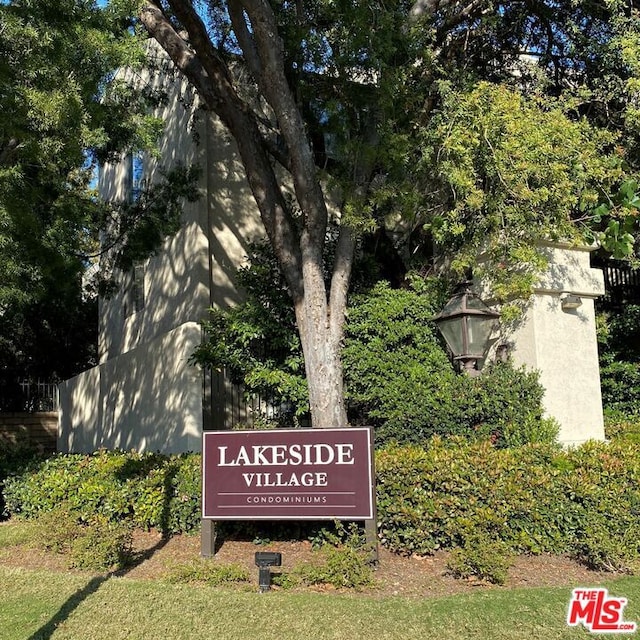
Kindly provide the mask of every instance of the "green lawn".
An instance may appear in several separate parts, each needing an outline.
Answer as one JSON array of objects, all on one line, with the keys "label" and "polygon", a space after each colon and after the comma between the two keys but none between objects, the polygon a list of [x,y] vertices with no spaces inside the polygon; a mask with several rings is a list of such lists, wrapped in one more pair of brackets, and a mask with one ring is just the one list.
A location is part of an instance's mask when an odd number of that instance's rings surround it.
[{"label": "green lawn", "polygon": [[8,523],[3,523],[0,527],[0,550],[6,548],[17,545],[26,544],[35,541],[37,534],[37,526],[34,522],[24,521],[12,521]]},{"label": "green lawn", "polygon": [[[479,592],[475,594],[437,599],[411,600],[402,598],[378,599],[353,595],[285,593],[272,591],[266,594],[120,578],[90,578],[80,575],[0,568],[0,639],[7,640],[63,639],[68,640],[126,639],[163,640],[203,638],[277,640],[357,639],[361,638],[441,640],[473,638],[493,640],[534,638],[538,640],[589,637],[585,630],[565,627],[565,619],[570,590],[566,588]],[[612,595],[628,597],[629,604],[625,612],[625,620],[640,621],[640,578],[618,578],[607,585]]]},{"label": "green lawn", "polygon": [[[174,584],[115,577],[91,577],[86,574],[34,571],[0,567],[0,640],[119,640],[165,640],[215,638],[220,640],[249,639],[263,640],[386,639],[454,640],[471,638],[494,640],[585,638],[591,635],[582,628],[567,628],[565,619],[571,588],[545,588],[479,591],[471,595],[415,600],[397,597],[384,599],[363,596],[275,591],[260,595],[249,585],[245,590]],[[629,599],[624,620],[640,622],[640,578],[617,577],[606,585],[612,595]],[[30,522],[0,527],[0,548],[28,542],[35,533]]]}]

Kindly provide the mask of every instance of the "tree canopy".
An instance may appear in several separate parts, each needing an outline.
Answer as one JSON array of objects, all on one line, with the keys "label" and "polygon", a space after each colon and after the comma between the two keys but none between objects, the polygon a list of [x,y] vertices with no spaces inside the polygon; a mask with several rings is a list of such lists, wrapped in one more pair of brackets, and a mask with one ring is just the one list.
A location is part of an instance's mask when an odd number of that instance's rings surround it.
[{"label": "tree canopy", "polygon": [[[345,423],[340,356],[348,283],[359,236],[380,224],[404,230],[413,252],[430,242],[458,274],[475,264],[482,252],[485,274],[492,279],[499,298],[526,292],[543,263],[535,247],[538,239],[597,240],[617,255],[632,255],[637,212],[638,72],[639,16],[633,4],[614,0],[512,2],[437,0],[370,2],[338,0],[235,0],[223,1],[155,0],[141,3],[139,20],[198,91],[204,107],[218,115],[234,137],[269,238],[293,301],[303,351],[313,421],[318,427]],[[330,205],[329,190],[337,186],[341,228],[332,266],[323,259]]]},{"label": "tree canopy", "polygon": [[[375,228],[392,228],[408,259],[437,251],[457,275],[471,266],[484,269],[499,298],[525,294],[543,263],[535,248],[540,239],[596,240],[617,256],[633,256],[638,206],[638,145],[640,130],[640,18],[635,4],[619,0],[494,2],[489,0],[372,0],[113,0],[104,7],[78,0],[16,0],[0,6],[2,37],[0,141],[0,273],[0,310],[47,291],[46,274],[60,262],[79,274],[77,248],[85,242],[88,219],[108,220],[95,211],[83,167],[87,151],[102,159],[125,147],[150,145],[159,128],[145,113],[141,96],[112,72],[118,67],[144,64],[139,44],[144,34],[156,40],[197,92],[203,109],[216,114],[234,137],[247,177],[292,301],[303,353],[313,422],[318,426],[346,425],[340,354],[352,262],[363,235]],[[330,261],[325,255],[333,209],[339,209],[337,241]]]},{"label": "tree canopy", "polygon": [[127,21],[118,15],[115,8],[101,9],[91,2],[18,0],[0,4],[0,387],[19,377],[66,378],[87,367],[95,356],[97,317],[96,302],[83,294],[82,279],[90,255],[97,251],[97,224],[106,214],[90,187],[96,161],[106,159],[126,148],[148,145],[157,137],[160,123],[146,115],[146,99],[124,83],[115,81],[114,73],[119,67],[141,63],[144,54],[138,37],[125,29]]},{"label": "tree canopy", "polygon": [[1,256],[0,308],[42,292],[48,279],[56,279],[60,260],[69,262],[82,255],[86,241],[94,241],[86,232],[94,208],[88,187],[91,176],[91,161],[97,157],[102,159],[134,142],[134,137],[157,134],[139,127],[140,109],[132,88],[104,84],[118,67],[132,62],[136,46],[109,13],[87,3],[68,1],[44,2],[19,0],[1,5],[0,76],[0,234],[3,250]]}]

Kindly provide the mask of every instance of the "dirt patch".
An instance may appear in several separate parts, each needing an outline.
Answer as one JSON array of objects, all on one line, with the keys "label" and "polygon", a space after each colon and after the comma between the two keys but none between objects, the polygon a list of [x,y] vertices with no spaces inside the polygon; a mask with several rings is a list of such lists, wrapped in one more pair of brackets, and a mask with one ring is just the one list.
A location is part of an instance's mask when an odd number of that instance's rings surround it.
[{"label": "dirt patch", "polygon": [[[507,589],[516,587],[559,586],[570,588],[578,586],[596,586],[611,578],[611,574],[590,571],[570,558],[548,555],[515,557],[504,586],[498,586],[472,579],[455,579],[447,574],[447,552],[440,552],[428,557],[404,557],[379,548],[379,565],[375,573],[375,585],[362,592],[374,596],[436,597],[489,589]],[[200,559],[200,540],[198,536],[179,535],[166,540],[157,533],[137,531],[134,537],[135,559],[134,565],[117,574],[138,579],[163,579],[168,577],[177,566],[192,563]],[[212,562],[223,564],[233,563],[245,567],[256,583],[258,571],[254,564],[254,552],[263,550],[282,552],[282,571],[287,572],[297,565],[312,561],[317,553],[307,541],[273,542],[267,545],[259,545],[246,541],[227,540],[221,544]],[[69,571],[67,558],[23,545],[0,549],[0,565],[5,566],[44,569],[54,571]]]}]

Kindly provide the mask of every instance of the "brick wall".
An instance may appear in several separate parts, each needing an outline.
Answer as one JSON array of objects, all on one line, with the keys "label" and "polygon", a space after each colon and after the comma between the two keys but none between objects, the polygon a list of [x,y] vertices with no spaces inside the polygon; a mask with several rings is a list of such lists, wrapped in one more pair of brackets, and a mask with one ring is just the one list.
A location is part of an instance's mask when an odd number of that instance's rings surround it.
[{"label": "brick wall", "polygon": [[57,451],[58,412],[44,412],[42,413],[0,413],[0,447],[4,443],[24,443],[32,445],[42,452],[47,453],[53,453]]}]

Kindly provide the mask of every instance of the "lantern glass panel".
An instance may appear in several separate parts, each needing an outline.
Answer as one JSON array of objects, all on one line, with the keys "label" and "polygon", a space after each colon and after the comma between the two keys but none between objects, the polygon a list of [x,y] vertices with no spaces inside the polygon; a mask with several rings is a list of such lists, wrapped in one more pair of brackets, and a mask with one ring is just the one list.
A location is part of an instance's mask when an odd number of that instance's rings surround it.
[{"label": "lantern glass panel", "polygon": [[468,353],[463,355],[484,356],[491,334],[495,325],[495,318],[483,316],[468,316],[466,320],[468,334],[467,338],[468,346]]},{"label": "lantern glass panel", "polygon": [[466,295],[466,308],[469,309],[485,311],[489,311],[487,305],[478,297],[474,295]]},{"label": "lantern glass panel", "polygon": [[463,319],[462,317],[448,319],[442,320],[438,323],[438,327],[444,338],[449,348],[454,356],[462,355],[464,351],[464,342]]}]

